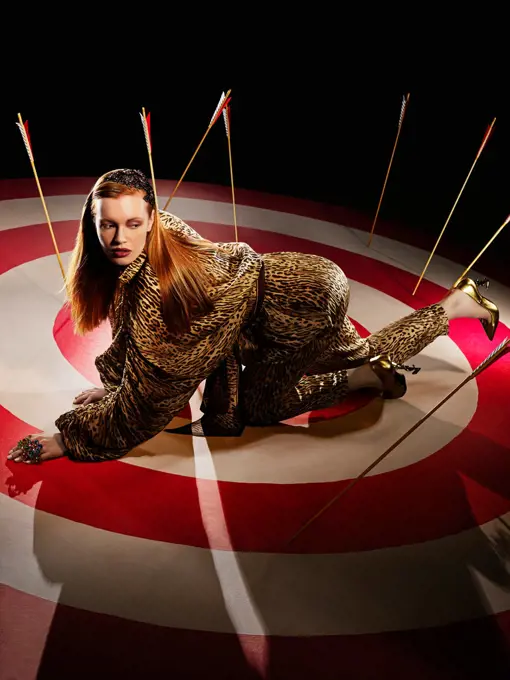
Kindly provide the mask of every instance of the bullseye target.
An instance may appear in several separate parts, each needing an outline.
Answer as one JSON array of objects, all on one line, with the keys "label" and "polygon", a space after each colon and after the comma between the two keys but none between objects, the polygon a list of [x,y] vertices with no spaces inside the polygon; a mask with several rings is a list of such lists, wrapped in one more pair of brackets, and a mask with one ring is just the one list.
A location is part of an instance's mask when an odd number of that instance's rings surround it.
[{"label": "bullseye target", "polygon": [[[0,189],[0,307],[3,329],[0,339],[1,506],[11,555],[1,575],[10,591],[78,612],[101,628],[108,617],[118,617],[120,632],[136,624],[139,636],[162,634],[174,640],[186,630],[207,649],[218,644],[218,635],[240,639],[241,657],[258,669],[270,656],[268,639],[285,638],[290,648],[328,649],[327,637],[343,641],[345,636],[386,636],[459,625],[490,614],[510,612],[510,595],[491,578],[496,561],[493,544],[510,505],[510,435],[506,426],[508,365],[497,365],[472,381],[290,546],[286,541],[316,511],[462,381],[508,333],[506,308],[495,340],[491,345],[478,321],[453,321],[449,331],[412,360],[423,368],[417,376],[407,375],[408,393],[395,403],[355,396],[349,403],[267,428],[248,428],[239,439],[200,439],[162,433],[118,461],[85,465],[64,459],[37,466],[15,465],[4,460],[10,446],[29,432],[47,431],[80,390],[99,383],[93,359],[111,342],[108,324],[83,339],[75,336],[63,302],[62,281],[35,189],[24,182]],[[416,298],[412,296],[419,252],[382,237],[367,251],[357,230],[331,222],[318,206],[241,191],[237,212],[240,238],[259,252],[300,251],[326,256],[342,267],[351,284],[350,318],[364,336],[424,305],[435,303],[446,293],[444,280],[431,269]],[[217,241],[234,240],[228,189],[195,186],[181,187],[171,209],[204,236]],[[65,264],[73,244],[82,204],[93,180],[46,181],[46,200]],[[197,394],[180,418],[196,417],[201,394]],[[246,651],[245,636],[257,641],[251,652]],[[157,182],[164,196],[171,186]],[[484,592],[484,608],[474,594]],[[427,573],[427,600],[422,574]]]}]

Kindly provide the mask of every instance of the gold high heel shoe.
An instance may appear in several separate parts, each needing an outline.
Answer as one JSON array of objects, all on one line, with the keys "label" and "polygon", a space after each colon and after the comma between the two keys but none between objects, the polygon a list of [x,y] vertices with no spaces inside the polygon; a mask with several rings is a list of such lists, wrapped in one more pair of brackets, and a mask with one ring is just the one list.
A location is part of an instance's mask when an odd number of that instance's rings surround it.
[{"label": "gold high heel shoe", "polygon": [[479,319],[490,341],[492,341],[494,337],[499,321],[499,311],[496,305],[489,300],[483,297],[478,290],[478,286],[484,286],[488,288],[489,284],[489,279],[475,280],[465,277],[455,283],[451,290],[457,289],[460,290],[469,296],[490,313],[490,319]]},{"label": "gold high heel shoe", "polygon": [[396,371],[398,369],[411,372],[415,375],[422,369],[418,367],[395,364],[388,355],[380,355],[369,359],[369,365],[380,380],[383,386],[383,397],[386,399],[395,399],[403,397],[406,394],[407,386],[405,377]]}]

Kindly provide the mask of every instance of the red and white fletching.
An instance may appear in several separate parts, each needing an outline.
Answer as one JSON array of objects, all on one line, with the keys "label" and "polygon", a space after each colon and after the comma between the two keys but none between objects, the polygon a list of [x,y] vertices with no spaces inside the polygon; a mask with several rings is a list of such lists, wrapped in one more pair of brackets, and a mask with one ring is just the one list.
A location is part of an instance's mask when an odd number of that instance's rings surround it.
[{"label": "red and white fletching", "polygon": [[34,161],[28,130],[28,120],[22,126],[18,121],[16,124],[20,130],[27,152],[31,162],[33,163]]}]

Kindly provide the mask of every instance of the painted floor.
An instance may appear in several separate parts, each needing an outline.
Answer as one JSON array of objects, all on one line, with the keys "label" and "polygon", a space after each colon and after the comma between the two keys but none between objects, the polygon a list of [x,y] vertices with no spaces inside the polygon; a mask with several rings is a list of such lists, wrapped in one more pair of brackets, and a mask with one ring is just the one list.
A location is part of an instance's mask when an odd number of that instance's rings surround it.
[{"label": "painted floor", "polygon": [[[83,339],[75,336],[64,308],[63,282],[35,183],[31,179],[0,183],[0,680],[25,680],[65,678],[274,678],[437,679],[510,677],[510,354],[472,380],[291,544],[287,543],[298,528],[459,384],[510,334],[510,289],[493,280],[486,295],[500,306],[501,321],[493,343],[476,320],[453,321],[449,336],[439,338],[413,361],[423,370],[409,377],[406,397],[391,403],[358,396],[335,408],[309,414],[270,428],[248,428],[240,439],[202,439],[162,433],[118,461],[86,465],[61,459],[38,466],[16,465],[5,459],[15,441],[29,433],[54,431],[53,423],[82,389],[99,383],[93,359],[110,344],[107,324]],[[429,254],[406,243],[376,235],[369,249],[365,231],[336,220],[328,206],[241,190],[237,195],[238,237],[260,252],[296,250],[324,255],[341,265],[351,283],[350,317],[364,336],[417,308],[441,299],[466,266],[435,256],[415,297],[411,294]],[[235,240],[229,188],[183,183],[170,209],[203,235],[217,241]],[[42,185],[64,265],[73,246],[82,205],[93,178],[45,179]],[[200,389],[174,424],[199,415]],[[174,183],[157,182],[162,201],[167,199]]]}]

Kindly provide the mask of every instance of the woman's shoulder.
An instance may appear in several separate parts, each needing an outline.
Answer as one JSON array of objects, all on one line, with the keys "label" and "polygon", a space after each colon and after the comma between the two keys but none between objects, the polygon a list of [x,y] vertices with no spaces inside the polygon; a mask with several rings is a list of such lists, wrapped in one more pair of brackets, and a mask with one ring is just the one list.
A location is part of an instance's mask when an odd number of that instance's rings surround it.
[{"label": "woman's shoulder", "polygon": [[196,239],[200,239],[201,237],[194,229],[177,216],[169,212],[159,209],[159,219],[163,227],[166,229],[174,231],[181,235],[187,236]]},{"label": "woman's shoulder", "polygon": [[166,229],[171,230],[194,241],[199,241],[212,247],[213,254],[220,257],[223,256],[232,259],[242,259],[248,257],[252,257],[257,259],[260,257],[249,244],[242,242],[223,242],[211,241],[207,238],[205,238],[197,232],[189,225],[180,218],[173,214],[160,209],[159,215],[162,226]]}]

